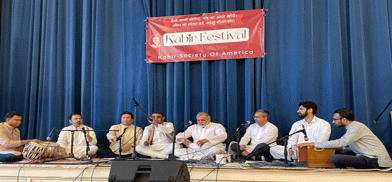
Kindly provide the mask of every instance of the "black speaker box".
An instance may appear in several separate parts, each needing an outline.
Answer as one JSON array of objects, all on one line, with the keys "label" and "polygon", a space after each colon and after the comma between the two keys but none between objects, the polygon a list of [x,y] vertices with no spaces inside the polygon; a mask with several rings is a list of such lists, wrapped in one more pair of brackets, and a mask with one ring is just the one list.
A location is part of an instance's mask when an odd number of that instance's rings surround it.
[{"label": "black speaker box", "polygon": [[186,163],[183,161],[164,161],[158,160],[156,161],[152,160],[147,161],[112,161],[112,165],[111,167],[108,181],[113,182],[123,182],[127,181],[138,182],[190,182],[190,177],[189,172]]}]

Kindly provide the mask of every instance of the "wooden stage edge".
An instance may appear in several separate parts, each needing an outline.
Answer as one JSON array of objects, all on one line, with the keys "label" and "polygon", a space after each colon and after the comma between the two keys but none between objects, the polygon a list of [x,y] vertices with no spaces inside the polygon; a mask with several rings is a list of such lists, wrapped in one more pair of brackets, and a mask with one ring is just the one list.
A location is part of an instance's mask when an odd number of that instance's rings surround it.
[{"label": "wooden stage edge", "polygon": [[[380,181],[390,182],[392,179],[392,172],[389,170],[375,171],[377,170],[359,170],[337,169],[309,168],[273,167],[263,168],[265,167],[256,168],[244,163],[228,163],[217,170],[212,166],[202,167],[196,164],[188,164],[189,173],[192,181],[217,181],[221,182],[238,181],[322,181],[332,181],[339,182],[346,181],[348,182],[373,181],[371,182]],[[83,161],[78,161],[62,160],[40,164],[0,164],[0,182],[11,182],[18,181],[23,182],[72,181],[108,181],[111,166],[110,160],[104,161],[101,160],[99,164],[87,164]],[[93,161],[97,162],[98,158]]]}]

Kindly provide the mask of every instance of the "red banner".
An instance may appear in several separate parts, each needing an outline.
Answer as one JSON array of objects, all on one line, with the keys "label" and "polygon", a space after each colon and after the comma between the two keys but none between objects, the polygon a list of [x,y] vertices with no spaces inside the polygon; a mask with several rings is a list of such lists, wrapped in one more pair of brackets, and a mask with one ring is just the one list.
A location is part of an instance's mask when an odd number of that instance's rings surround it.
[{"label": "red banner", "polygon": [[146,57],[148,63],[154,63],[177,62],[185,61],[206,60],[234,59],[245,58],[264,57],[264,13],[262,9],[251,10],[211,13],[193,15],[175,16],[148,18],[147,22],[146,41]]}]

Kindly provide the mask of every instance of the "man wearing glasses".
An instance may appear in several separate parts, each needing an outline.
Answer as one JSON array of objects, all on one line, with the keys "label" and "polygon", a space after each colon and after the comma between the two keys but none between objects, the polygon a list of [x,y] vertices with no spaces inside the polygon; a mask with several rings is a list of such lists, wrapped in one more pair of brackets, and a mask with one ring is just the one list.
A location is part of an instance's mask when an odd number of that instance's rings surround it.
[{"label": "man wearing glasses", "polygon": [[[278,136],[278,128],[273,124],[268,121],[270,116],[269,112],[265,109],[261,109],[256,111],[254,115],[254,119],[255,123],[249,126],[246,131],[245,135],[242,137],[239,145],[235,142],[231,142],[230,147],[230,153],[237,153],[238,150],[242,157],[246,159],[261,160],[261,156],[265,156],[264,157],[266,161],[270,162],[275,158],[278,153],[275,153],[269,149],[277,145],[275,142]],[[248,145],[249,141],[252,142]]]},{"label": "man wearing glasses", "polygon": [[368,127],[362,123],[354,121],[354,114],[352,110],[348,108],[343,108],[335,111],[333,117],[333,123],[338,127],[343,127],[346,129],[346,133],[340,138],[336,140],[319,142],[298,144],[298,147],[311,146],[318,148],[340,148],[344,147],[348,145],[351,150],[356,154],[355,156],[344,154],[336,154],[332,156],[331,160],[337,168],[357,168],[361,169],[380,168],[378,167],[385,168],[392,167],[392,162],[390,157],[385,147],[382,142],[378,139]]}]

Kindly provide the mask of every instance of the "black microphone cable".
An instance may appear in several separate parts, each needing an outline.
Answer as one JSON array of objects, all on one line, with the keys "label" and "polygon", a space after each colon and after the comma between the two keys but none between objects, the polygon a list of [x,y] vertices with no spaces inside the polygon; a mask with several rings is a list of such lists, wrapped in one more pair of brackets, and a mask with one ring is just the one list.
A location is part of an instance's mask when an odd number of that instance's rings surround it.
[{"label": "black microphone cable", "polygon": [[226,156],[227,157],[223,157],[219,160],[218,165],[216,168],[214,168],[201,179],[200,181],[204,180],[206,177],[210,175],[213,171],[217,170],[216,178],[216,182],[218,178],[218,172],[220,164],[223,160],[224,159],[226,158],[226,161],[228,157]]},{"label": "black microphone cable", "polygon": [[23,165],[19,168],[17,178],[17,182],[19,181],[20,172],[21,170],[24,166],[25,165],[28,163],[24,163],[26,164],[21,164]]},{"label": "black microphone cable", "polygon": [[81,180],[82,182],[83,175],[85,171],[89,166],[86,166],[75,178],[75,180],[74,178],[72,182],[76,181],[77,177],[78,179],[80,175],[81,177],[80,181]]},{"label": "black microphone cable", "polygon": [[100,158],[96,163],[98,164],[95,164],[93,169],[92,172],[91,176],[90,181],[93,182],[93,175],[95,171],[95,170],[99,164],[104,163],[108,163],[109,161],[100,162],[100,160],[103,158]]},{"label": "black microphone cable", "polygon": [[227,162],[229,159],[228,160],[229,156],[227,156],[222,158],[221,158],[219,162],[218,163],[216,177],[216,182],[217,182],[218,178],[218,174],[220,165],[224,158],[225,159],[226,159]]}]

